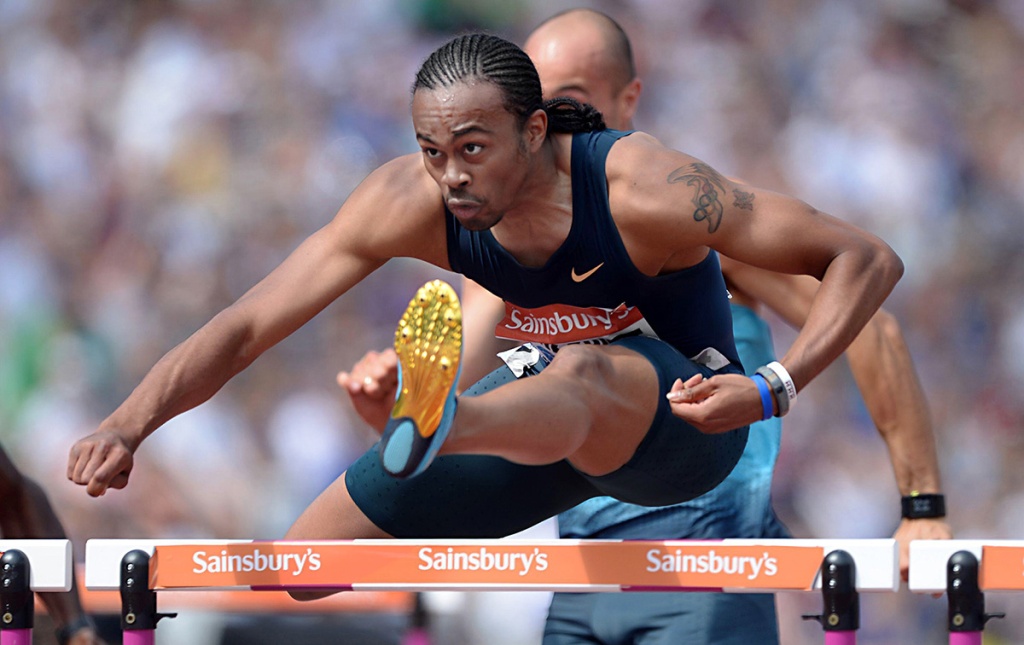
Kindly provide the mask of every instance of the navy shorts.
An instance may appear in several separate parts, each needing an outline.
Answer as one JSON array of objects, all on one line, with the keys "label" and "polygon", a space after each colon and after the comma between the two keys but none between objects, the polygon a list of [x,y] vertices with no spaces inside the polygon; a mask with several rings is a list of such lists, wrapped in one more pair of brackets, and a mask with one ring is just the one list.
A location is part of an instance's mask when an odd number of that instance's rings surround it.
[{"label": "navy shorts", "polygon": [[[746,446],[748,427],[707,436],[672,414],[665,396],[675,378],[687,379],[698,372],[709,378],[715,372],[682,356],[678,351],[660,340],[644,337],[628,337],[614,342],[644,355],[654,366],[659,377],[658,408],[653,424],[631,459],[619,469],[606,475],[592,476],[579,472],[565,460],[544,466],[523,466],[498,457],[470,455],[441,455],[420,475],[399,481],[383,471],[376,446],[351,465],[344,477],[351,499],[377,527],[396,538],[499,538],[530,527],[595,496],[609,495],[624,501],[647,506],[661,506],[689,500],[710,491],[730,473]],[[503,366],[470,388],[463,396],[475,396],[515,380],[512,371]],[[738,367],[729,365],[718,372],[740,372]]]}]

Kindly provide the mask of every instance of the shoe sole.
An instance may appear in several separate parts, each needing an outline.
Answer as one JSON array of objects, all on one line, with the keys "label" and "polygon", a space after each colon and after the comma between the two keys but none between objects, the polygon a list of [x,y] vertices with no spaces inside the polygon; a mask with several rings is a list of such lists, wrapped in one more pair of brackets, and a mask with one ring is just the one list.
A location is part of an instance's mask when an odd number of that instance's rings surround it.
[{"label": "shoe sole", "polygon": [[397,477],[409,477],[423,471],[437,453],[447,434],[455,409],[455,388],[461,368],[462,316],[458,296],[451,286],[439,279],[422,286],[409,304],[396,330],[394,346],[399,360],[399,385],[396,401],[382,439],[381,456],[385,470]]}]

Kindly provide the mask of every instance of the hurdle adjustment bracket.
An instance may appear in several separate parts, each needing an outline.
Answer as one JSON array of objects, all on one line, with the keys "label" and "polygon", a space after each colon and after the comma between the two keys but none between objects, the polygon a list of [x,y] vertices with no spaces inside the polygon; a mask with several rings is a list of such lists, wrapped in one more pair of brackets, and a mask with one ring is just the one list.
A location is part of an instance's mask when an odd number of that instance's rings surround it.
[{"label": "hurdle adjustment bracket", "polygon": [[121,625],[123,631],[154,630],[159,619],[176,617],[176,613],[157,613],[157,593],[149,588],[150,572],[150,555],[142,550],[136,549],[125,554],[121,560],[120,583],[120,592],[122,604]]},{"label": "hurdle adjustment bracket", "polygon": [[0,557],[0,630],[13,630],[32,629],[34,620],[34,598],[30,582],[30,566],[28,557],[20,550],[12,549],[5,552]]},{"label": "hurdle adjustment bracket", "polygon": [[856,570],[854,560],[848,552],[840,549],[832,551],[823,558],[821,573],[823,604],[823,614],[817,615],[809,614],[801,616],[805,620],[812,620],[818,622],[826,632],[855,631],[859,629],[859,594],[856,589]]},{"label": "hurdle adjustment bracket", "polygon": [[948,628],[949,632],[982,632],[987,621],[994,618],[1004,618],[1006,613],[985,613],[984,605],[985,599],[979,585],[979,561],[971,551],[961,550],[951,555],[947,563]]}]

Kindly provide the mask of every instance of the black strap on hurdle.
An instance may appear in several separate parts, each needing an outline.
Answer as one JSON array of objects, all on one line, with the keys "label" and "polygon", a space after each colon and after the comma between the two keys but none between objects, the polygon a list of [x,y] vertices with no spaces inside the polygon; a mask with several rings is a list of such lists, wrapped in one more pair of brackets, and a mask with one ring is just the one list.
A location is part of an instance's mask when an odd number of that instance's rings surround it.
[{"label": "black strap on hurdle", "polygon": [[121,625],[123,631],[144,630],[154,630],[159,619],[176,617],[176,613],[162,614],[157,612],[157,593],[149,588],[150,568],[150,555],[144,551],[136,549],[125,554],[121,560],[120,581],[120,592],[122,604]]},{"label": "black strap on hurdle", "polygon": [[859,594],[856,589],[856,572],[855,563],[851,555],[843,550],[834,550],[825,556],[822,563],[821,576],[823,603],[823,615],[802,615],[803,620],[813,620],[819,623],[825,631],[856,631],[859,627]]},{"label": "black strap on hurdle", "polygon": [[30,584],[30,566],[28,557],[20,550],[12,549],[5,552],[0,557],[0,630],[31,629],[34,624],[34,597]]},{"label": "black strap on hurdle", "polygon": [[971,551],[961,550],[951,555],[947,563],[948,628],[949,632],[982,632],[987,621],[993,618],[1004,618],[1006,613],[985,613],[985,600],[979,584],[979,561]]}]

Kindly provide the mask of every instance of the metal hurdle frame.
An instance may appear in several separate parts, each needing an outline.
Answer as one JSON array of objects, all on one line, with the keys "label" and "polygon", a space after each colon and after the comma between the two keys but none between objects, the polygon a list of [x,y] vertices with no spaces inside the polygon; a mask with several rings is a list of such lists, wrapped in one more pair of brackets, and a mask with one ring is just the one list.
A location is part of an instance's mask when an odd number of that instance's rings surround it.
[{"label": "metal hurdle frame", "polygon": [[946,593],[948,604],[947,626],[950,645],[981,645],[986,622],[994,618],[1004,618],[1004,613],[985,613],[985,592],[1024,591],[1024,540],[921,540],[910,543],[909,590],[918,593]]},{"label": "metal hurdle frame", "polygon": [[[712,541],[534,540],[376,540],[277,542],[256,542],[249,540],[89,540],[86,545],[85,587],[91,590],[120,590],[122,601],[121,623],[127,645],[154,645],[157,621],[166,616],[157,612],[157,595],[163,589],[326,590],[434,591],[439,590],[515,590],[579,592],[682,591],[720,591],[728,593],[758,593],[790,590],[821,591],[824,605],[822,615],[805,617],[820,622],[826,645],[855,645],[859,620],[859,592],[895,592],[900,586],[896,540],[758,540],[732,539]],[[749,583],[734,578],[722,585],[723,579],[690,574],[653,575],[628,566],[642,558],[644,550],[659,549],[658,553],[704,553],[779,554],[779,571],[799,555],[803,566],[803,581],[772,587],[774,581]],[[325,551],[323,569],[316,578],[269,578],[264,574],[225,573],[212,582],[197,579],[187,570],[201,553],[272,553],[276,549],[295,554],[311,548]],[[421,574],[422,557],[414,551],[423,547],[439,554],[487,550],[545,554],[552,564],[550,575],[519,579],[511,573],[484,578],[465,573]],[[351,572],[330,557],[333,552],[353,566]],[[560,567],[565,558],[572,562],[572,573],[563,573]],[[612,577],[628,572],[622,579]]]},{"label": "metal hurdle frame", "polygon": [[35,592],[66,592],[71,589],[73,564],[71,542],[66,539],[34,540],[0,540],[0,615],[0,645],[32,645],[32,633],[34,624]]}]

